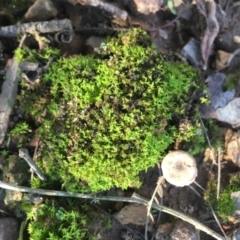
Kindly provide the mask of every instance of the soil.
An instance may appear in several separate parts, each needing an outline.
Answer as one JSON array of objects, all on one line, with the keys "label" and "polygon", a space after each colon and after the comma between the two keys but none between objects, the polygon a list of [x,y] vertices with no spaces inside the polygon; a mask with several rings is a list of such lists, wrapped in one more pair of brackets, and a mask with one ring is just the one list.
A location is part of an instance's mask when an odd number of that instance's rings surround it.
[{"label": "soil", "polygon": [[[74,1],[63,0],[50,2],[53,4],[49,13],[39,15],[38,11],[32,13],[31,17],[26,18],[26,13],[33,3],[24,0],[22,5],[10,0],[0,2],[0,27],[16,24],[16,18],[20,24],[35,21],[43,21],[67,18],[71,20],[75,33],[73,40],[69,43],[54,43],[61,51],[63,57],[78,54],[88,54],[109,36],[115,35],[121,30],[126,30],[132,27],[140,27],[146,30],[152,38],[153,43],[157,46],[157,50],[173,54],[176,58],[194,65],[200,71],[203,81],[213,73],[219,72],[223,73],[228,77],[238,73],[240,64],[240,56],[236,55],[228,66],[224,65],[227,58],[222,56],[229,56],[239,48],[240,29],[239,25],[240,11],[240,6],[232,0],[219,0],[215,5],[216,13],[213,21],[210,15],[211,7],[202,0],[198,0],[196,4],[186,0],[161,1],[153,0],[149,1],[139,0],[112,0],[107,2],[112,6],[124,11],[128,14],[127,20],[114,18],[104,7],[82,5]],[[162,195],[158,193],[158,200],[166,206],[184,213],[198,220],[218,233],[222,234],[216,221],[206,204],[203,190],[194,184],[179,188],[166,183]],[[108,240],[115,239],[144,239],[146,211],[128,209],[125,218],[119,221],[119,215],[126,205],[122,202],[111,204],[105,202],[96,206],[106,212],[110,209],[113,213],[110,217],[113,223],[108,230],[94,222],[92,228],[97,229],[98,239]],[[239,172],[240,161],[239,142],[239,132],[230,125],[215,120],[214,125],[220,126],[221,132],[219,136],[223,139],[225,147],[221,161],[222,165],[221,184],[222,188],[226,188],[229,182],[229,176],[234,173]],[[128,197],[134,192],[150,200],[160,175],[160,168],[156,166],[141,174],[142,185],[141,189],[131,189],[124,191],[113,189],[105,194]],[[196,182],[204,188],[208,187],[209,180],[217,181],[218,171],[209,149],[195,156],[197,162],[198,174]],[[163,212],[157,222],[158,214],[153,212],[154,223],[149,223],[148,229],[149,239],[181,239],[170,237],[171,231],[177,223],[177,219]],[[8,65],[18,44],[17,38],[0,37],[0,75],[1,86],[4,80],[5,69]],[[5,146],[0,145],[0,173],[7,180],[21,178],[15,182],[23,186],[30,174],[20,175],[15,175],[19,170],[20,161],[13,166],[4,165],[4,156]],[[195,51],[193,47],[186,55],[182,56],[181,51],[190,39],[194,39],[207,51],[197,51],[195,58],[189,55]],[[9,118],[9,129],[24,119],[16,104]],[[235,219],[221,224],[226,234],[232,234],[234,230],[238,228],[239,222]],[[16,217],[16,212],[12,211],[10,206],[5,205],[2,200],[0,210],[0,217],[5,217],[9,215]],[[17,138],[10,141],[7,150],[13,153],[18,149],[18,144],[22,140]],[[30,146],[33,152],[38,143],[36,138],[32,137]],[[37,44],[33,39],[29,38],[27,43],[30,48],[36,48]],[[210,39],[216,26],[216,21],[219,29],[211,44]],[[213,239],[204,232],[200,232],[200,239]],[[204,70],[204,59],[207,59],[207,69]],[[206,19],[215,24],[208,26]],[[234,83],[236,88],[239,83],[237,79]],[[207,36],[206,28],[211,32]],[[169,7],[171,1],[174,7]],[[161,230],[161,234],[154,236]],[[216,134],[210,130],[210,134]],[[4,198],[0,195],[0,200]],[[132,216],[133,212],[137,215]],[[23,164],[23,168],[27,167]]]}]

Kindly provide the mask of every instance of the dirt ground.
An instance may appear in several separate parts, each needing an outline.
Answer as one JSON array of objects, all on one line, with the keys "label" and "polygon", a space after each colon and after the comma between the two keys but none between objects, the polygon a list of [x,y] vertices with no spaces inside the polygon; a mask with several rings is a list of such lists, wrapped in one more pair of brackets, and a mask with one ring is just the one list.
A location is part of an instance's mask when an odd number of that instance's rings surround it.
[{"label": "dirt ground", "polygon": [[[63,56],[67,56],[79,54],[87,54],[91,52],[109,37],[133,27],[140,27],[148,32],[157,48],[157,50],[172,54],[178,59],[189,63],[199,70],[203,82],[210,76],[219,73],[223,74],[228,78],[234,78],[233,95],[223,95],[223,83],[218,90],[208,88],[211,99],[211,108],[201,110],[204,119],[214,119],[216,125],[220,127],[221,133],[217,135],[223,140],[225,149],[221,155],[221,184],[223,188],[228,185],[230,175],[239,171],[240,161],[238,124],[240,117],[237,105],[228,105],[231,101],[239,99],[239,80],[237,76],[240,64],[240,58],[238,50],[240,46],[240,3],[232,0],[207,1],[201,0],[192,1],[188,0],[118,0],[106,1],[104,6],[100,0],[94,7],[93,1],[83,0],[80,5],[77,0],[43,1],[35,1],[40,3],[35,5],[32,1],[18,1],[4,0],[0,4],[0,84],[4,81],[5,68],[9,65],[14,51],[19,43],[18,35],[9,37],[2,32],[1,27],[15,25],[16,21],[20,24],[39,21],[40,22],[61,19],[70,18],[75,34],[71,42],[54,42],[55,47],[59,48]],[[180,188],[167,183],[163,189],[162,198],[158,196],[158,200],[168,207],[186,214],[196,219],[211,229],[222,235],[221,231],[212,213],[206,206],[204,196],[204,191],[194,184]],[[125,213],[121,212],[127,205],[121,201],[114,204],[103,203],[96,206],[106,212],[110,207],[114,213],[111,217],[113,225],[108,229],[93,225],[92,228],[98,229],[98,239],[109,240],[125,239],[130,240],[145,239],[144,233],[146,218],[146,207],[132,206],[127,208]],[[158,213],[153,213],[154,222],[150,222],[148,226],[148,239],[199,239],[196,231],[196,236],[190,235],[181,236],[177,234],[170,236],[174,227],[179,226],[184,230],[191,231],[191,226],[182,226],[183,223],[166,213],[162,213],[158,219]],[[115,189],[110,190],[108,194],[116,196],[127,197],[134,193],[138,194],[150,200],[161,172],[157,166],[140,175],[144,185],[139,189],[130,189],[126,191]],[[198,172],[196,182],[206,189],[210,179],[217,181],[218,169],[209,149],[196,156]],[[232,234],[239,224],[238,219],[220,224],[227,235]],[[19,120],[19,109],[14,109],[10,116],[8,127],[14,126]],[[5,211],[13,217],[17,216],[8,207],[3,205],[0,209],[0,216],[6,217]],[[27,43],[30,48],[37,48],[37,42],[29,38]],[[214,239],[201,231],[200,239]],[[11,151],[16,151],[17,143],[13,141],[10,145]],[[0,166],[2,166],[4,146],[0,146],[1,155],[0,160]],[[223,113],[218,111],[219,107],[228,107]],[[235,119],[226,116],[234,112]],[[33,137],[32,148],[36,144]],[[7,171],[9,167],[0,169]],[[219,93],[216,98],[216,91]],[[20,183],[24,185],[24,180]]]}]

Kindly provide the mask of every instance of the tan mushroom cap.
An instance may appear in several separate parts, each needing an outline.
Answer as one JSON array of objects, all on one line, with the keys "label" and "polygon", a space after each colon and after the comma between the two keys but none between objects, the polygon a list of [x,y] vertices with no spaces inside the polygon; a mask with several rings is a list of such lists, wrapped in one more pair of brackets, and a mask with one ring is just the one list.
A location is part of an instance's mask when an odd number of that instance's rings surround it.
[{"label": "tan mushroom cap", "polygon": [[161,166],[163,174],[163,177],[170,183],[176,186],[181,187],[189,185],[193,182],[194,182],[197,175],[197,168],[195,159],[188,153],[184,151],[176,150],[178,151],[173,151],[167,154],[163,160]]}]

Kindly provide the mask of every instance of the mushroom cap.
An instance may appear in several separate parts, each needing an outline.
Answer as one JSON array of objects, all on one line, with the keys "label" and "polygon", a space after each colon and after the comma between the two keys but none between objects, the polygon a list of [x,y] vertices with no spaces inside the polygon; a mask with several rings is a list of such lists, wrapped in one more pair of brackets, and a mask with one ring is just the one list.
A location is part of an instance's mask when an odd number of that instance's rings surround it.
[{"label": "mushroom cap", "polygon": [[176,186],[181,187],[189,185],[194,181],[197,175],[197,168],[195,159],[188,153],[184,151],[178,150],[177,151],[173,151],[167,154],[163,160],[161,166],[163,174],[163,177],[170,183]]}]

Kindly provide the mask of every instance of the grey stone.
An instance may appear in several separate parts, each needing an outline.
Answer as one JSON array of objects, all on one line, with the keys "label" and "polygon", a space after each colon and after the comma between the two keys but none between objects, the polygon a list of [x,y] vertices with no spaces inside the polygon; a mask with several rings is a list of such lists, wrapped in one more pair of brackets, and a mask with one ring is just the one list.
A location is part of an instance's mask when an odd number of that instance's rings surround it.
[{"label": "grey stone", "polygon": [[12,218],[8,217],[10,218],[1,218],[0,221],[0,240],[17,240],[18,238],[18,223],[16,219]]}]

